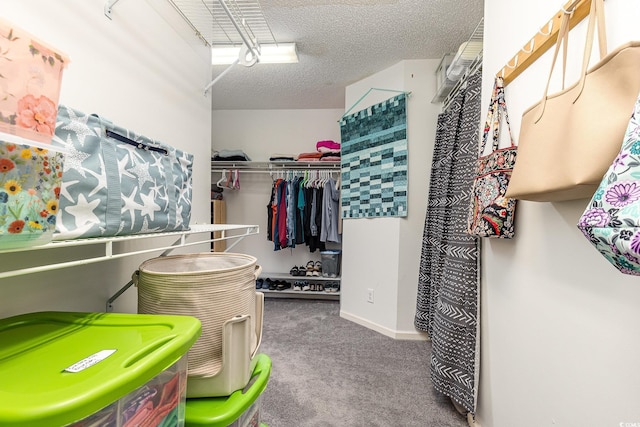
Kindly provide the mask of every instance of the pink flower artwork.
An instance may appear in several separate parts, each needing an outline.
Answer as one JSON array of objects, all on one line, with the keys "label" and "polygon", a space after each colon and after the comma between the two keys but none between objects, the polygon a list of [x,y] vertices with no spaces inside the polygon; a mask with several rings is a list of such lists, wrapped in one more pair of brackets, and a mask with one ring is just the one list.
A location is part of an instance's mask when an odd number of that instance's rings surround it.
[{"label": "pink flower artwork", "polygon": [[18,126],[36,131],[43,134],[49,135],[53,135],[55,128],[55,122],[57,114],[57,105],[50,99],[45,96],[41,96],[37,98],[30,94],[25,96],[18,101],[18,108],[16,122]]}]

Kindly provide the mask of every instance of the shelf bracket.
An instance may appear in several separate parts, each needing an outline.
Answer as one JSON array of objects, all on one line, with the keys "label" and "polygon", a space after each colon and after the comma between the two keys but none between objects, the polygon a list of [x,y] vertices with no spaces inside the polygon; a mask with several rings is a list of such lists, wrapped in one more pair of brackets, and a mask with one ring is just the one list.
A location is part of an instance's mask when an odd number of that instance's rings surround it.
[{"label": "shelf bracket", "polygon": [[109,19],[112,19],[111,15],[112,13],[112,7],[120,0],[107,0],[107,1],[104,6],[104,12],[105,16]]}]

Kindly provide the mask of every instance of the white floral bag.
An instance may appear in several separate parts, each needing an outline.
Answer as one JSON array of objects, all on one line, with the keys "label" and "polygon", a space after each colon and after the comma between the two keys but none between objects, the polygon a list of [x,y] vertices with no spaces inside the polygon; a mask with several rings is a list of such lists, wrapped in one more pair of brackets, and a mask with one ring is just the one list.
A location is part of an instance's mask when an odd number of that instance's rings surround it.
[{"label": "white floral bag", "polygon": [[640,275],[640,96],[636,101],[622,144],[622,148],[609,168],[586,209],[578,221],[578,227],[602,255],[624,274]]}]

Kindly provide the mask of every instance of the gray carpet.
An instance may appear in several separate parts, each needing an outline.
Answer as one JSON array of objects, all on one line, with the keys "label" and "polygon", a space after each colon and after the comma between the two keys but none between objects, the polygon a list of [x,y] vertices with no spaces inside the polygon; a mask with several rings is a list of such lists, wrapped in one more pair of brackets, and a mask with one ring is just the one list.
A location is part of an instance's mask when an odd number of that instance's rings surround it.
[{"label": "gray carpet", "polygon": [[395,340],[339,317],[339,301],[278,299],[267,298],[265,302],[263,337],[260,352],[270,356],[273,366],[268,386],[262,395],[262,422],[271,427],[456,427],[467,427],[464,416],[457,412],[449,399],[434,389],[429,375],[429,358],[431,346],[429,342]]}]

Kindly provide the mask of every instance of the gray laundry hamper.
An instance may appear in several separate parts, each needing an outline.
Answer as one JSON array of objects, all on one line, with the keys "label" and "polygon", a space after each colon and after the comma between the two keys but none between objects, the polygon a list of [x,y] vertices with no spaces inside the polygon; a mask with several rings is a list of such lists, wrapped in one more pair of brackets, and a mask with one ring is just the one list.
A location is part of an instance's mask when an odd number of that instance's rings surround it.
[{"label": "gray laundry hamper", "polygon": [[202,334],[187,354],[188,364],[187,397],[207,397],[226,396],[246,386],[250,379],[256,362],[255,356],[261,342],[264,296],[256,291],[255,282],[262,268],[256,264],[256,258],[245,254],[227,253],[198,253],[153,258],[142,263],[134,275],[134,281],[138,288],[138,312],[146,314],[169,314],[194,316],[202,322]]}]

